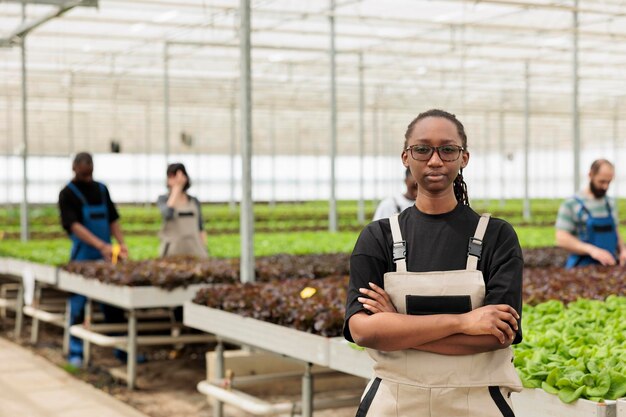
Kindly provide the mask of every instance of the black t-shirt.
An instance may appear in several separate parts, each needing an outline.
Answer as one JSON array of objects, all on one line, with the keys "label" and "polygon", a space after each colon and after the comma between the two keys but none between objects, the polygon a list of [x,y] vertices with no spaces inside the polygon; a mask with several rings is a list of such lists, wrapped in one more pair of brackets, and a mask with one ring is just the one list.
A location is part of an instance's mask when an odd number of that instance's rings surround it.
[{"label": "black t-shirt", "polygon": [[[69,235],[71,232],[71,226],[74,222],[83,223],[82,208],[83,204],[73,191],[66,185],[61,191],[59,195],[59,207],[62,226]],[[102,204],[102,194],[98,183],[94,181],[88,182],[73,181],[72,182],[84,196],[89,205],[97,205]],[[108,210],[109,222],[111,223],[119,219],[119,215],[110,197],[108,190],[105,185],[105,197]]]},{"label": "black t-shirt", "polygon": [[[406,254],[407,270],[411,272],[445,271],[466,269],[469,237],[474,236],[480,216],[469,207],[459,204],[452,212],[436,215],[430,215],[420,212],[414,205],[403,211],[398,218],[403,238],[406,242]],[[482,255],[477,268],[482,271],[486,287],[485,305],[506,304],[514,308],[521,316],[523,259],[517,235],[511,225],[500,219],[491,217],[483,241]],[[384,274],[396,270],[393,260],[392,248],[393,242],[389,220],[385,218],[371,223],[364,228],[358,239],[350,259],[350,277],[344,325],[344,335],[347,340],[353,341],[348,325],[348,320],[357,312],[366,311],[357,299],[360,295],[358,288],[370,288],[367,282],[373,282],[384,289]],[[520,317],[519,329],[513,343],[518,343],[522,341],[521,322]]]}]

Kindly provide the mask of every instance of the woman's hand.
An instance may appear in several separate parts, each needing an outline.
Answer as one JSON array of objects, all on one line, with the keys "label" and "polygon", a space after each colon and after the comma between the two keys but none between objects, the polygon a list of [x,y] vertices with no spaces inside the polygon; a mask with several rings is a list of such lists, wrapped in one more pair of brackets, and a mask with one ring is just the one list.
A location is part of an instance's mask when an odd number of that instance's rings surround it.
[{"label": "woman's hand", "polygon": [[187,178],[183,172],[179,170],[180,171],[176,171],[176,173],[173,179],[173,183],[174,187],[176,187],[180,190],[182,190],[187,182]]},{"label": "woman's hand", "polygon": [[511,306],[503,304],[497,305],[487,305],[461,315],[463,333],[469,335],[493,335],[504,345],[507,341],[512,342],[518,329],[518,321],[520,317],[518,313]]},{"label": "woman's hand", "polygon": [[358,301],[362,303],[365,309],[372,313],[387,312],[397,313],[397,311],[386,291],[380,287],[370,282],[369,285],[371,289],[361,288],[358,290],[367,297],[359,297]]},{"label": "woman's hand", "polygon": [[123,243],[120,243],[120,249],[119,258],[123,260],[124,260],[128,259],[129,255],[127,246]]}]

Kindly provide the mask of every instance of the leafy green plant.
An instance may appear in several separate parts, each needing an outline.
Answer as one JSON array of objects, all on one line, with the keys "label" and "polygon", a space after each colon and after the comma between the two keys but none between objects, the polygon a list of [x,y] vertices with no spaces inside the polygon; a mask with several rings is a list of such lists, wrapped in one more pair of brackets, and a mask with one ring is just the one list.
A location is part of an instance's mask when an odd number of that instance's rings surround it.
[{"label": "leafy green plant", "polygon": [[557,395],[564,403],[571,403],[579,398],[583,398],[598,402],[607,399],[613,400],[626,395],[626,311],[626,298],[610,295],[605,302],[594,300],[577,300],[566,307],[562,302],[553,300],[538,305],[534,307],[525,305],[523,310],[525,334],[523,342],[515,346],[515,358],[514,363],[526,388],[541,388],[547,392]]}]

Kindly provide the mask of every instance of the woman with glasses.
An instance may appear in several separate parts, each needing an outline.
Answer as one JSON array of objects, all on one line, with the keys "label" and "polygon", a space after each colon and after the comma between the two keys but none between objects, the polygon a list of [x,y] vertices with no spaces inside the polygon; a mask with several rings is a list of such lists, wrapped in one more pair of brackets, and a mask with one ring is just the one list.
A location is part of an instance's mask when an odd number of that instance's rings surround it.
[{"label": "woman with glasses", "polygon": [[369,382],[356,416],[487,416],[513,416],[510,393],[523,388],[513,366],[511,344],[521,342],[521,292],[523,263],[521,250],[515,231],[506,221],[475,213],[471,208],[462,172],[470,160],[464,126],[453,114],[440,110],[430,110],[417,116],[407,127],[401,161],[410,170],[418,185],[415,205],[398,215],[370,223],[362,232],[351,255],[350,278],[344,332],[346,339],[366,348],[375,361],[375,378]]},{"label": "woman with glasses", "polygon": [[176,255],[188,255],[200,258],[207,258],[206,234],[204,230],[200,203],[196,198],[186,194],[191,184],[185,166],[181,163],[174,163],[169,165],[166,172],[167,178],[167,185],[169,193],[158,197],[157,203],[163,218],[163,224],[159,235],[161,243],[159,251],[160,257]]}]

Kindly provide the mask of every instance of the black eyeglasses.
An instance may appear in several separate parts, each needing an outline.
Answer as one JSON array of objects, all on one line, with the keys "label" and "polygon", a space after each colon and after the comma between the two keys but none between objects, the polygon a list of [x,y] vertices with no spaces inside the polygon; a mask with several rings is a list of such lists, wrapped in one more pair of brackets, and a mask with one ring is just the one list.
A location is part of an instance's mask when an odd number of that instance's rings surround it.
[{"label": "black eyeglasses", "polygon": [[406,148],[405,151],[409,152],[414,160],[421,161],[429,161],[433,155],[434,151],[436,150],[440,159],[445,162],[451,162],[456,161],[465,149],[464,147],[453,145],[444,145],[436,147],[428,145],[414,145]]}]

